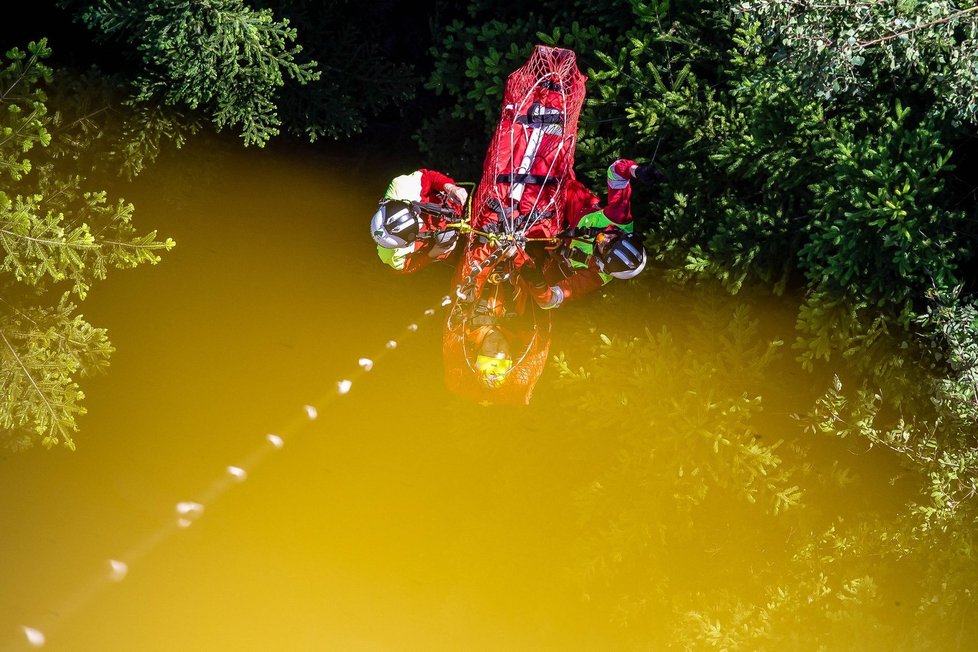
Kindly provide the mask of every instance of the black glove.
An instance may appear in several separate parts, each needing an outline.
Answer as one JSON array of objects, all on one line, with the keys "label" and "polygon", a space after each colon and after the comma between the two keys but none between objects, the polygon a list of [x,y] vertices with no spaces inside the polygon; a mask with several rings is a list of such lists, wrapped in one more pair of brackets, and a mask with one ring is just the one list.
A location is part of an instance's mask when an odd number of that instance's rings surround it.
[{"label": "black glove", "polygon": [[635,179],[644,185],[654,185],[666,180],[666,176],[658,169],[648,164],[637,165],[634,173]]},{"label": "black glove", "polygon": [[532,286],[539,287],[544,287],[546,284],[542,271],[543,260],[534,259],[523,264],[519,269],[519,275]]}]

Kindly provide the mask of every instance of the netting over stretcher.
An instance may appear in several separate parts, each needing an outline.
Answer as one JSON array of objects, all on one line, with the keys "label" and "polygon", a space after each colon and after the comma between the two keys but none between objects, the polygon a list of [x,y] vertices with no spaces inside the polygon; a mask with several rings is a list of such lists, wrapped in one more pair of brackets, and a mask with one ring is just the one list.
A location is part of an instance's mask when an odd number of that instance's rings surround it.
[{"label": "netting over stretcher", "polygon": [[573,170],[578,121],[584,98],[586,77],[578,70],[574,51],[538,45],[528,61],[508,77],[501,118],[488,149],[481,182],[475,196],[473,226],[494,229],[494,222],[499,222],[498,231],[534,237],[548,237],[559,231],[564,199],[564,188]]}]

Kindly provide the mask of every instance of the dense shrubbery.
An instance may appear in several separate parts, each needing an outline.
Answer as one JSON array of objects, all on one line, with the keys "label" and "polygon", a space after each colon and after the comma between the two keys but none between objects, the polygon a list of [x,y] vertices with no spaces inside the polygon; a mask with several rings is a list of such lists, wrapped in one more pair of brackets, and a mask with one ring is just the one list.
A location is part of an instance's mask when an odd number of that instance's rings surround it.
[{"label": "dense shrubbery", "polygon": [[383,110],[412,98],[420,81],[411,63],[394,59],[418,45],[404,42],[416,35],[418,11],[407,11],[396,2],[376,2],[367,6],[350,2],[312,3],[299,0],[224,0],[132,2],[128,0],[59,0],[59,4],[88,27],[97,40],[116,62],[115,69],[129,89],[128,103],[140,109],[166,107],[168,112],[208,119],[215,128],[236,131],[246,144],[263,145],[282,130],[314,141],[322,137],[340,139],[362,131]]},{"label": "dense shrubbery", "polygon": [[290,80],[302,85],[318,79],[314,61],[296,63],[302,46],[291,45],[297,34],[287,21],[276,21],[270,10],[255,10],[238,0],[204,0],[200,2],[175,2],[159,1],[136,3],[121,1],[92,4],[81,11],[81,19],[102,39],[118,39],[139,57],[138,73],[133,80],[132,104],[152,102],[204,112],[218,129],[229,127],[239,129],[246,144],[263,144],[276,134],[281,123],[276,102],[276,92]]},{"label": "dense shrubbery", "polygon": [[[896,10],[840,0],[835,3],[698,3],[630,2],[628,8],[589,5],[570,12],[543,3],[534,14],[507,24],[486,22],[488,6],[472,5],[469,21],[452,23],[436,53],[436,67],[429,83],[452,99],[445,115],[485,127],[489,125],[503,76],[537,39],[575,48],[588,68],[590,102],[583,123],[577,167],[594,175],[614,156],[652,157],[670,177],[662,192],[635,208],[650,228],[647,243],[662,267],[678,280],[713,277],[734,293],[746,283],[763,283],[780,293],[787,287],[804,289],[794,349],[804,365],[835,364],[860,387],[879,389],[890,412],[906,409],[921,429],[940,427],[961,455],[975,444],[976,422],[942,419],[929,406],[959,399],[955,413],[969,413],[973,392],[959,370],[948,368],[948,329],[978,337],[966,315],[972,310],[976,209],[968,200],[976,180],[972,171],[955,168],[955,149],[968,147],[974,130],[973,89],[958,74],[974,60],[976,13],[944,2],[900,4]],[[814,20],[826,34],[820,44],[806,35]],[[928,313],[953,322],[938,326]],[[532,35],[543,23],[550,26],[548,33]]]},{"label": "dense shrubbery", "polygon": [[[657,193],[639,193],[634,207],[661,272],[677,282],[717,280],[734,295],[750,285],[801,295],[792,353],[804,367],[837,377],[814,407],[797,406],[809,428],[895,451],[924,488],[899,522],[877,523],[876,542],[834,533],[823,543],[859,556],[891,539],[893,559],[947,544],[944,561],[956,607],[920,610],[945,624],[966,614],[965,575],[978,516],[978,380],[975,258],[978,218],[973,191],[978,179],[967,161],[974,157],[977,10],[971,3],[937,2],[664,2],[635,0],[567,8],[546,2],[534,4],[532,14],[510,17],[482,4],[471,5],[469,17],[451,24],[434,50],[436,68],[428,83],[450,101],[443,118],[471,125],[471,134],[491,127],[505,71],[523,59],[536,41],[575,48],[590,78],[577,159],[577,169],[599,189],[600,172],[613,157],[655,158],[669,179]],[[605,344],[581,373],[562,371],[580,394],[585,375],[615,377],[625,363],[613,351],[629,349],[631,359],[659,346],[655,339],[622,347]],[[703,616],[704,636],[692,646],[761,649],[757,640],[710,638],[708,614]],[[629,379],[613,403],[644,407],[641,380]],[[727,605],[748,630],[765,614],[747,605]],[[452,160],[444,145],[422,131],[422,139],[434,160]],[[926,639],[891,643],[928,649]],[[645,384],[655,386],[655,369],[644,370]],[[458,161],[475,175],[478,159]],[[925,591],[941,586],[936,573]],[[464,146],[479,152],[475,135]],[[744,457],[730,449],[731,465]]]}]

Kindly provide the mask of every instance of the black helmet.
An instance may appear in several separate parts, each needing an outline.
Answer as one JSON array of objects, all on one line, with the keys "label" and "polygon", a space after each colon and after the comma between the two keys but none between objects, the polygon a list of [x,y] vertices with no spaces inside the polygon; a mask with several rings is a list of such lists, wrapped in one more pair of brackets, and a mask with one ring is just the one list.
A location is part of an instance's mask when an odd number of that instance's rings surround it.
[{"label": "black helmet", "polygon": [[647,260],[646,252],[640,237],[636,234],[624,232],[617,228],[612,227],[599,234],[594,249],[594,258],[598,268],[601,272],[620,279],[631,279],[637,275],[643,270]]},{"label": "black helmet", "polygon": [[418,236],[421,226],[421,219],[410,202],[384,199],[380,204],[371,221],[371,233],[373,238],[380,246],[390,249],[403,247],[415,241]]}]

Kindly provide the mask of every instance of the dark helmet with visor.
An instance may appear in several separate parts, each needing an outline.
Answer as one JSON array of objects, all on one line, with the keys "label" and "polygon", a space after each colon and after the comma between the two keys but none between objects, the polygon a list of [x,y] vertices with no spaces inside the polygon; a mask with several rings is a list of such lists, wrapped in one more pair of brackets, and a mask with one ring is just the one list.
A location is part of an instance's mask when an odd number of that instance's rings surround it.
[{"label": "dark helmet with visor", "polygon": [[599,236],[594,249],[594,258],[599,271],[620,279],[630,279],[638,275],[645,267],[647,260],[647,254],[640,237],[633,233],[627,233],[616,228],[602,232]]}]

